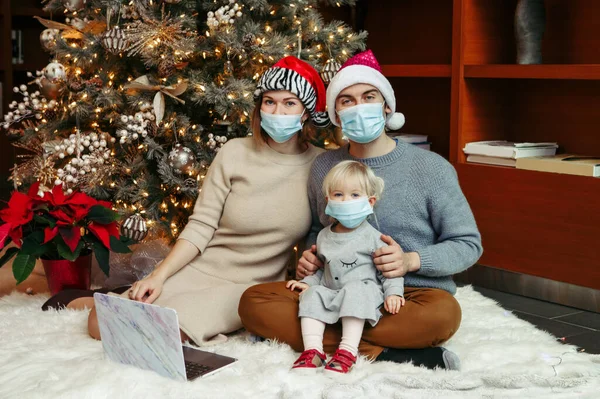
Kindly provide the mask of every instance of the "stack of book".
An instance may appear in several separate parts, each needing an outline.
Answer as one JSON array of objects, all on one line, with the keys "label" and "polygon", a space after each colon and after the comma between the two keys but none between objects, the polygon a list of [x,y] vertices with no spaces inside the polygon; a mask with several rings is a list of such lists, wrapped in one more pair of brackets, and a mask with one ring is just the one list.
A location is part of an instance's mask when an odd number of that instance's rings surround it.
[{"label": "stack of book", "polygon": [[422,148],[426,150],[430,150],[431,144],[428,140],[428,136],[421,134],[403,134],[391,132],[388,135],[408,143],[410,143],[418,147]]},{"label": "stack of book", "polygon": [[501,140],[502,141],[484,141],[468,143],[463,150],[467,156],[467,162],[514,167],[516,167],[517,159],[522,158],[544,156],[554,156],[559,145],[553,142],[537,143],[518,143]]}]

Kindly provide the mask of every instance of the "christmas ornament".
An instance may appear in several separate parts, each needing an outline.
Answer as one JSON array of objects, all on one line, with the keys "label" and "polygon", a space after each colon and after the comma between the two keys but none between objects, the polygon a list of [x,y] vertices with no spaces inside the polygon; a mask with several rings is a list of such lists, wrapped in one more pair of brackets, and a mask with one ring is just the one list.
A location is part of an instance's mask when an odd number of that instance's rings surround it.
[{"label": "christmas ornament", "polygon": [[88,82],[93,85],[97,88],[101,88],[103,87],[103,83],[102,79],[98,77],[91,78]]},{"label": "christmas ornament", "polygon": [[89,21],[85,17],[84,19],[78,18],[72,18],[67,21],[70,25],[76,29],[81,31],[85,29],[88,24]]},{"label": "christmas ornament", "polygon": [[256,36],[252,33],[248,33],[243,36],[242,42],[245,47],[250,47],[256,43]]},{"label": "christmas ornament", "polygon": [[56,100],[61,94],[64,89],[64,86],[62,82],[55,83],[44,77],[41,77],[38,82],[40,89],[41,94],[47,99]]},{"label": "christmas ornament", "polygon": [[167,77],[171,75],[175,72],[176,68],[174,62],[171,60],[165,59],[167,60],[164,60],[159,64],[158,69],[159,76],[163,77]]},{"label": "christmas ornament", "polygon": [[102,44],[106,50],[113,54],[117,54],[127,49],[128,43],[127,37],[123,31],[117,26],[113,28],[106,31],[102,36]]},{"label": "christmas ornament", "polygon": [[67,88],[72,92],[80,92],[85,87],[83,82],[81,79],[77,78],[72,78],[67,81]]},{"label": "christmas ornament", "polygon": [[57,29],[45,29],[40,35],[40,42],[42,46],[43,49],[48,50],[52,50],[56,45],[56,39],[59,34],[59,30]]},{"label": "christmas ornament", "polygon": [[148,234],[148,230],[146,222],[143,217],[139,214],[133,214],[127,218],[121,227],[121,234],[135,241],[140,241],[144,239]]},{"label": "christmas ornament", "polygon": [[229,60],[227,60],[224,66],[224,74],[227,75],[232,75],[234,71],[234,68],[232,62]]},{"label": "christmas ornament", "polygon": [[65,67],[61,64],[57,62],[50,62],[43,70],[43,76],[51,82],[56,83],[63,82],[66,78],[66,72]]},{"label": "christmas ornament", "polygon": [[185,174],[189,172],[194,168],[195,164],[196,158],[193,152],[190,148],[180,145],[182,144],[177,143],[171,151],[168,156],[168,164],[176,173],[181,174]]},{"label": "christmas ornament", "polygon": [[320,74],[320,75],[322,79],[325,84],[328,84],[338,71],[341,67],[341,66],[338,62],[333,59],[329,59],[326,63]]},{"label": "christmas ornament", "polygon": [[241,12],[242,6],[241,6],[233,0],[229,0],[229,5],[224,6],[220,7],[217,11],[213,12],[211,11],[207,13],[207,26],[210,28],[216,28],[222,25],[231,25],[235,23],[235,17],[242,17],[243,13]]},{"label": "christmas ornament", "polygon": [[85,6],[86,0],[64,0],[63,4],[66,9],[72,12],[80,10]]},{"label": "christmas ornament", "polygon": [[193,178],[186,178],[184,182],[184,186],[187,188],[197,188],[198,184],[197,180]]}]

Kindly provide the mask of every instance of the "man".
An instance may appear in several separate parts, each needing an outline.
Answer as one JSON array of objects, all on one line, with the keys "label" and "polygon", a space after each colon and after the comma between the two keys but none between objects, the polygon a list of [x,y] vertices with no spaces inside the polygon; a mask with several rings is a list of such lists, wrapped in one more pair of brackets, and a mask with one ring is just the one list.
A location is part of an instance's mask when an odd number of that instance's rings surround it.
[{"label": "man", "polygon": [[[298,278],[312,274],[323,264],[316,255],[315,236],[329,221],[325,212],[326,202],[321,191],[322,179],[334,165],[343,160],[357,160],[371,167],[376,175],[385,180],[385,191],[369,222],[384,234],[381,239],[389,245],[373,253],[374,264],[388,278],[404,276],[406,305],[394,316],[386,312],[374,328],[365,328],[359,349],[360,353],[374,359],[401,362],[411,361],[417,365],[458,369],[460,362],[455,354],[438,346],[453,336],[460,326],[461,308],[453,296],[456,290],[452,275],[461,272],[475,263],[482,254],[481,238],[469,206],[460,188],[454,168],[444,159],[436,154],[390,138],[385,133],[385,125],[392,129],[399,129],[404,123],[403,115],[395,112],[395,98],[393,89],[383,73],[370,49],[349,59],[332,80],[327,90],[327,106],[331,121],[341,128],[350,143],[337,150],[324,153],[315,159],[309,180],[309,195],[313,219],[312,229],[307,241],[307,248],[297,266]],[[243,325],[254,334],[288,343],[297,351],[302,352],[303,344],[298,316],[298,294],[285,289],[284,281],[254,286],[247,290],[241,300],[239,310]],[[324,349],[331,354],[341,340],[339,325],[327,326],[324,338]]]}]

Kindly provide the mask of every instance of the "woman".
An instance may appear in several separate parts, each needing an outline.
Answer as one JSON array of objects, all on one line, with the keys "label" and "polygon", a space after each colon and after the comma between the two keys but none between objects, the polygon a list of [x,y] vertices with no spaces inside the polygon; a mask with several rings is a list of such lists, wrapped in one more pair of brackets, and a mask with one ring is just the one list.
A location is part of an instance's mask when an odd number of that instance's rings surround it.
[{"label": "woman", "polygon": [[[234,139],[226,143],[218,153],[209,170],[189,221],[170,253],[149,276],[137,282],[123,295],[132,299],[175,309],[178,314],[183,341],[189,339],[199,345],[226,339],[223,334],[243,328],[237,312],[240,297],[247,288],[258,283],[283,280],[285,276],[285,265],[294,243],[306,235],[311,225],[311,217],[307,193],[307,181],[310,167],[315,157],[323,151],[307,143],[315,127],[327,124],[325,109],[325,88],[317,72],[308,64],[294,57],[286,57],[267,70],[261,78],[255,93],[256,106],[252,116],[253,137]],[[100,339],[95,309],[91,310],[88,325],[90,336]]]}]

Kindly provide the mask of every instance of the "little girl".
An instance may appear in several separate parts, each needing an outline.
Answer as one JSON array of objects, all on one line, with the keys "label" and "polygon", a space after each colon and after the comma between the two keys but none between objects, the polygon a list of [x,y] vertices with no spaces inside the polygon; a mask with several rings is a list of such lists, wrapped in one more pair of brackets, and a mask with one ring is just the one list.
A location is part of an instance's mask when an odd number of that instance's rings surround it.
[{"label": "little girl", "polygon": [[343,161],[330,170],[323,181],[323,191],[327,201],[326,214],[334,218],[334,223],[323,229],[317,237],[317,254],[323,262],[324,268],[300,281],[289,280],[286,287],[292,290],[297,289],[301,291],[299,312],[304,346],[304,351],[294,364],[293,369],[313,370],[323,366],[326,359],[323,349],[323,335],[326,323],[333,324],[342,319],[342,339],[339,347],[325,367],[325,371],[348,373],[355,363],[365,321],[374,327],[381,316],[380,307],[383,303],[386,311],[395,315],[404,304],[404,278],[386,279],[375,267],[371,255],[376,250],[387,245],[380,238],[382,234],[364,220],[373,212],[373,207],[383,190],[384,182],[365,165],[355,161]]}]

